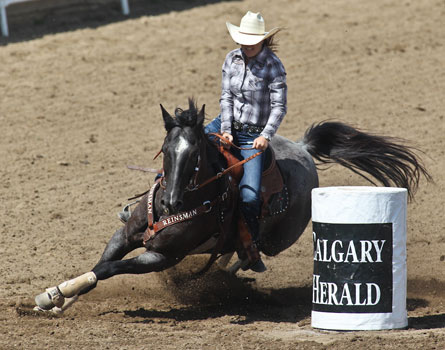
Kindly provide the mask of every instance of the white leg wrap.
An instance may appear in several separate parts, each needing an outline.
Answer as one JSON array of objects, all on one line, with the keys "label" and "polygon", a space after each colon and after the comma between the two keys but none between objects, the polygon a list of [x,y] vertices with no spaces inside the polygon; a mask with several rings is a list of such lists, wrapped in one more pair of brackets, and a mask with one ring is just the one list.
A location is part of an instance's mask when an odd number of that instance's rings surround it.
[{"label": "white leg wrap", "polygon": [[63,306],[65,299],[64,297],[57,288],[58,287],[53,287],[46,289],[46,291],[51,301],[55,306],[59,307]]},{"label": "white leg wrap", "polygon": [[61,307],[64,303],[65,299],[63,295],[61,295],[61,294],[57,287],[52,287],[47,289],[42,293],[36,296],[35,299],[36,305],[43,310],[49,310],[56,306]]},{"label": "white leg wrap", "polygon": [[[70,307],[77,301],[78,297],[76,294],[74,297],[70,298],[63,298],[63,296],[60,297],[64,299],[64,304],[60,307],[58,306],[54,306],[54,305],[51,300],[49,305],[45,299],[44,303],[40,303],[40,305],[35,306],[33,310],[35,311],[42,312],[50,313],[54,314],[59,315],[63,314],[64,311]],[[43,293],[48,296],[47,298],[49,301],[49,296],[47,292]],[[35,300],[41,301],[42,297],[38,296],[39,299]]]},{"label": "white leg wrap", "polygon": [[80,276],[68,281],[61,283],[58,288],[64,297],[70,298],[78,294],[83,289],[96,283],[97,282],[97,278],[94,272],[89,272]]}]

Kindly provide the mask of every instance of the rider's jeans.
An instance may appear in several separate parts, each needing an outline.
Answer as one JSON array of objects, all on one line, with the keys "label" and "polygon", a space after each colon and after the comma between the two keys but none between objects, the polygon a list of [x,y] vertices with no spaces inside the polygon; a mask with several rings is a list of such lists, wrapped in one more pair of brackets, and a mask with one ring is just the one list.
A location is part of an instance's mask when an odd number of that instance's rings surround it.
[{"label": "rider's jeans", "polygon": [[[258,156],[247,162],[243,165],[244,169],[244,173],[239,185],[241,204],[240,208],[245,218],[247,224],[255,241],[259,240],[259,228],[258,217],[260,213],[261,205],[261,179],[264,162],[264,152]],[[252,148],[253,142],[261,134],[233,130],[233,143],[242,148]],[[260,151],[256,149],[247,149],[239,150],[235,148],[232,150],[233,154],[241,160],[243,160]],[[214,132],[220,132],[221,122],[220,115],[207,125],[204,130],[206,134]]]}]

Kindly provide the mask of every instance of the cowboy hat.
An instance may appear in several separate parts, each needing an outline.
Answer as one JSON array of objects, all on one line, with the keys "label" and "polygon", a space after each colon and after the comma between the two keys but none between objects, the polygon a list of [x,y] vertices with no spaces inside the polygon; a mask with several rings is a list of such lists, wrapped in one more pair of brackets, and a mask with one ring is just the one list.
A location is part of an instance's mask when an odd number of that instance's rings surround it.
[{"label": "cowboy hat", "polygon": [[236,26],[228,22],[226,22],[227,27],[232,38],[235,42],[241,45],[255,45],[273,35],[277,33],[281,28],[275,28],[267,32],[265,30],[265,23],[263,18],[260,13],[253,13],[250,11],[248,11],[245,16],[241,19],[240,26]]}]

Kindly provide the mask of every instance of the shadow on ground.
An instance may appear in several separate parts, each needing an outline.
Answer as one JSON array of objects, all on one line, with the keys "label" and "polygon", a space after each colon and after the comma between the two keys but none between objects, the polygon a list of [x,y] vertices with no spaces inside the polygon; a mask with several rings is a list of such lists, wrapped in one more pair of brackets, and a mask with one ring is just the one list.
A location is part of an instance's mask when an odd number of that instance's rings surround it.
[{"label": "shadow on ground", "polygon": [[0,37],[0,47],[12,43],[31,40],[46,35],[86,28],[96,28],[111,23],[144,16],[152,16],[175,11],[181,11],[214,3],[231,1],[236,2],[241,0],[129,0],[130,15],[126,16],[122,14],[121,4],[119,0],[64,0],[63,2],[55,0],[41,0],[12,4],[6,8],[8,16],[9,37]]},{"label": "shadow on ground", "polygon": [[240,325],[252,323],[257,321],[278,322],[287,322],[296,323],[310,316],[311,310],[310,299],[311,287],[277,289],[268,291],[259,291],[246,287],[245,294],[238,295],[236,298],[232,295],[217,303],[201,303],[191,306],[186,306],[177,308],[173,308],[167,311],[153,310],[149,310],[142,308],[132,311],[125,311],[124,314],[128,317],[134,318],[136,322],[141,322],[146,323],[153,322],[153,319],[159,319],[179,321],[204,320],[218,318],[228,316],[233,316],[231,323]]},{"label": "shadow on ground", "polygon": [[125,317],[134,318],[134,322],[150,323],[155,319],[160,320],[183,321],[211,319],[228,316],[233,316],[232,323],[246,324],[257,321],[282,322],[298,322],[310,316],[311,310],[311,286],[276,288],[258,288],[255,278],[240,278],[220,269],[198,277],[191,275],[186,275],[176,272],[164,272],[160,276],[164,281],[165,286],[164,293],[168,293],[177,301],[173,307],[167,310],[140,308],[136,310],[124,310]]},{"label": "shadow on ground", "polygon": [[409,317],[408,321],[410,330],[411,329],[433,329],[444,328],[445,326],[445,314],[439,314],[435,315],[430,315],[414,317]]},{"label": "shadow on ground", "polygon": [[[234,317],[231,323],[242,324],[247,324],[258,321],[277,322],[288,322],[295,323],[310,318],[312,306],[312,286],[291,287],[275,289],[263,289],[259,288],[254,278],[241,278],[221,270],[217,270],[203,276],[196,277],[173,270],[162,274],[160,278],[169,281],[168,292],[174,295],[175,299],[184,306],[171,308],[170,311],[140,308],[136,310],[128,310],[124,311],[125,316],[133,318],[135,322],[151,323],[155,320],[187,321],[196,320],[202,320],[230,316]],[[445,314],[439,314],[414,317],[409,317],[409,329],[426,329],[443,328],[445,324]],[[407,298],[407,310],[412,311],[428,307],[430,303],[426,298]]]}]

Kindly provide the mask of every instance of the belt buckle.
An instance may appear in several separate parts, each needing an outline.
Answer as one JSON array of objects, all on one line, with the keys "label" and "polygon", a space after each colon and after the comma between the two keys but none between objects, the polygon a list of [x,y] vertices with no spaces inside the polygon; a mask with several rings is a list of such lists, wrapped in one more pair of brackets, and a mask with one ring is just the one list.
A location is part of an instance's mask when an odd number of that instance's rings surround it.
[{"label": "belt buckle", "polygon": [[259,133],[261,132],[261,128],[257,126],[249,125],[247,129],[248,132],[253,133]]},{"label": "belt buckle", "polygon": [[243,124],[237,121],[233,121],[233,128],[238,131],[242,131]]}]

